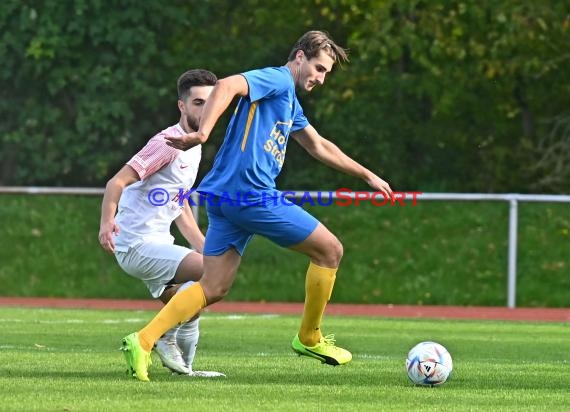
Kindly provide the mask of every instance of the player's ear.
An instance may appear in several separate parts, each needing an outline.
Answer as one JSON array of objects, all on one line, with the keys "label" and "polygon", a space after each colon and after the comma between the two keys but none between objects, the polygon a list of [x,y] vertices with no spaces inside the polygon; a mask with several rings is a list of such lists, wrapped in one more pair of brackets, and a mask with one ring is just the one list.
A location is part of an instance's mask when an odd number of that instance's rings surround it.
[{"label": "player's ear", "polygon": [[179,107],[180,112],[184,112],[185,108],[184,102],[180,99],[179,99],[177,103],[178,105],[178,109]]},{"label": "player's ear", "polygon": [[306,56],[303,50],[298,50],[296,53],[296,59],[298,63],[301,63]]}]

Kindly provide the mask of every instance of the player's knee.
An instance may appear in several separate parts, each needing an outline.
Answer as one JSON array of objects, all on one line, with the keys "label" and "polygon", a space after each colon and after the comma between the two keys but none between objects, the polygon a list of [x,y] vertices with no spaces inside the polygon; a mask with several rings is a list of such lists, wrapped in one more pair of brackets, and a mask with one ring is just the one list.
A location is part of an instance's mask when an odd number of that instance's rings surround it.
[{"label": "player's knee", "polygon": [[338,267],[342,258],[343,254],[343,248],[342,244],[336,237],[332,236],[320,251],[319,256],[314,257],[316,263],[321,266],[333,268]]},{"label": "player's knee", "polygon": [[332,261],[333,266],[331,267],[338,267],[343,256],[344,252],[342,243],[336,238],[335,238],[330,247],[330,258]]},{"label": "player's knee", "polygon": [[203,285],[204,294],[206,298],[206,301],[210,304],[217,302],[221,300],[229,293],[230,287],[226,285],[222,284],[211,284],[207,285]]},{"label": "player's knee", "polygon": [[222,300],[228,293],[230,289],[231,288],[224,286],[226,285],[219,285],[214,291],[214,299],[217,301]]}]

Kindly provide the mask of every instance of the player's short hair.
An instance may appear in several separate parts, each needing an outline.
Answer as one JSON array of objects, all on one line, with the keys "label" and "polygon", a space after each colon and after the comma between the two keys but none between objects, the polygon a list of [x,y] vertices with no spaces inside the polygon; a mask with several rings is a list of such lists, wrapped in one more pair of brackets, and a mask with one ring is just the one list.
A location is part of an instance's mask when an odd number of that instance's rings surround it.
[{"label": "player's short hair", "polygon": [[193,69],[187,71],[181,75],[178,79],[177,84],[178,98],[184,101],[188,97],[190,93],[190,89],[195,86],[213,86],[217,83],[217,78],[215,74],[209,71],[202,69]]},{"label": "player's short hair", "polygon": [[326,32],[320,31],[308,31],[298,39],[289,55],[288,61],[293,61],[298,51],[302,50],[307,58],[308,59],[316,57],[319,53],[322,50],[336,62],[340,63],[349,61],[347,50],[341,47],[334,42]]}]

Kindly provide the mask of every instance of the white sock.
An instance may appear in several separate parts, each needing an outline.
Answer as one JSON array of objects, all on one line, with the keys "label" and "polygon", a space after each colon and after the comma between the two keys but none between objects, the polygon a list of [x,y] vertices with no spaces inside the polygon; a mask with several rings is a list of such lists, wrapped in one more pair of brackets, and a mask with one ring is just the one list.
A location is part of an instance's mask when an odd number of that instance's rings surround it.
[{"label": "white sock", "polygon": [[176,337],[177,344],[182,351],[182,356],[188,368],[192,371],[192,364],[194,359],[199,338],[199,318],[187,322],[179,326]]},{"label": "white sock", "polygon": [[177,336],[178,330],[180,326],[176,326],[168,330],[160,339],[161,340],[171,343],[171,342],[176,343],[177,341]]}]

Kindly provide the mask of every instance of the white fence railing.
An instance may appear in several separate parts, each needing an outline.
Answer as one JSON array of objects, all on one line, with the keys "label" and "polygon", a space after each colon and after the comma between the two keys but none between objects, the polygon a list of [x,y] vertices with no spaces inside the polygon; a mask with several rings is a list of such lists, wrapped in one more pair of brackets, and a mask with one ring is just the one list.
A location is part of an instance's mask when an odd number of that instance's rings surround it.
[{"label": "white fence railing", "polygon": [[[487,194],[465,193],[422,193],[414,196],[419,201],[493,201],[508,202],[510,206],[509,212],[508,233],[507,302],[508,308],[516,308],[517,259],[518,209],[518,202],[545,202],[570,203],[570,195],[546,195],[524,194]],[[32,187],[0,187],[0,194],[22,194],[69,195],[103,195],[104,189],[99,188],[84,188]],[[296,193],[294,197],[305,195],[315,199],[320,195],[328,198],[329,191],[320,192],[316,191],[287,191]],[[355,193],[343,192],[343,198],[350,197],[355,200]],[[194,216],[198,217],[198,206],[192,206]],[[193,193],[194,204],[198,205],[197,194]],[[338,199],[336,192],[331,192],[333,199]],[[372,196],[372,192],[367,193]],[[407,202],[411,199],[407,197]]]}]

